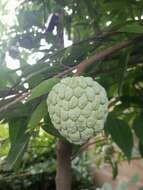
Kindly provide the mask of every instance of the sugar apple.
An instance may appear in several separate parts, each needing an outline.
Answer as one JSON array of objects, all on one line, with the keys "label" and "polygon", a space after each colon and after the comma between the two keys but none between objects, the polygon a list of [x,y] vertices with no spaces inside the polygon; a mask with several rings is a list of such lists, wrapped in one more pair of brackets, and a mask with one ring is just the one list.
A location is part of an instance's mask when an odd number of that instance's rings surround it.
[{"label": "sugar apple", "polygon": [[57,84],[53,87],[48,96],[47,101],[48,109],[51,120],[54,126],[59,132],[62,136],[66,138],[70,142],[76,144],[83,144],[97,132],[102,130],[108,113],[108,100],[105,89],[98,83],[91,78],[87,77],[79,76],[81,77],[68,77],[63,79]]}]

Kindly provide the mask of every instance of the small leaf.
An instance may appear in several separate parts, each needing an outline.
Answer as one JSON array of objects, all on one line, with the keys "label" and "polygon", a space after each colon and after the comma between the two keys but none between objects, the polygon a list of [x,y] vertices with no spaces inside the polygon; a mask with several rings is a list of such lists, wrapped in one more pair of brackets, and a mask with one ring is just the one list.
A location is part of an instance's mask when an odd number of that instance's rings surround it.
[{"label": "small leaf", "polygon": [[49,92],[53,86],[59,82],[61,80],[58,78],[51,78],[42,82],[34,88],[31,90],[31,94],[27,101],[29,101],[40,96],[45,94]]},{"label": "small leaf", "polygon": [[112,138],[115,142],[121,149],[124,153],[128,159],[129,161],[131,158],[131,156],[133,144],[133,136],[131,130],[127,124],[127,123],[120,119],[117,119],[110,116],[108,116],[107,121],[105,125],[105,131],[109,133],[109,135],[110,133]]},{"label": "small leaf", "polygon": [[141,115],[140,115],[136,117],[133,123],[133,128],[137,136],[143,144],[143,116]]}]

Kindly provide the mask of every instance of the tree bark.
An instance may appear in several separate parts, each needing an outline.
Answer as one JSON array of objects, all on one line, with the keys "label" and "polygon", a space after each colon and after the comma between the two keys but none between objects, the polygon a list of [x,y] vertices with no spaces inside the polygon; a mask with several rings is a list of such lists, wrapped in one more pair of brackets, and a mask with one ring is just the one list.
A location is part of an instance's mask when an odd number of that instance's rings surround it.
[{"label": "tree bark", "polygon": [[[71,190],[71,183],[72,179],[71,172],[71,162],[72,146],[69,142],[65,140],[59,139],[58,143],[57,144],[57,163],[56,180],[56,190]],[[59,12],[59,21],[57,29],[57,44],[58,50],[64,48],[64,17],[63,10],[62,10],[60,11]]]},{"label": "tree bark", "polygon": [[56,190],[71,190],[71,178],[72,180],[71,171],[71,159],[72,149],[72,145],[68,142],[60,139],[58,142],[57,147],[57,166],[56,183]]},{"label": "tree bark", "polygon": [[76,70],[77,68],[77,75],[79,75],[83,74],[86,68],[91,65],[95,63],[95,62],[100,60],[101,61],[105,60],[108,57],[112,55],[122,49],[128,47],[133,44],[137,42],[141,42],[139,41],[143,40],[143,35],[140,35],[138,36],[133,39],[124,41],[116,44],[98,53],[91,56],[87,59],[82,61],[81,63],[77,65]]}]

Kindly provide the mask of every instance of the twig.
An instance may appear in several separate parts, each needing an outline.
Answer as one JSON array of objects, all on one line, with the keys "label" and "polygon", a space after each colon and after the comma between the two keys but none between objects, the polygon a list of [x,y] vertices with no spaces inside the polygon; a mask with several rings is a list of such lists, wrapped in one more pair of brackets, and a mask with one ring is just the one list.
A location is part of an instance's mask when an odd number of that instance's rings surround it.
[{"label": "twig", "polygon": [[105,137],[104,139],[95,140],[95,141],[87,143],[82,146],[79,151],[74,154],[71,159],[72,160],[74,160],[78,155],[82,153],[86,150],[91,146],[97,143],[106,142],[106,141]]},{"label": "twig", "polygon": [[7,104],[0,108],[0,112],[4,111],[13,105],[22,100],[29,95],[29,93],[25,93],[23,94],[17,95],[15,99]]},{"label": "twig", "polygon": [[[84,40],[82,40],[71,45],[56,52],[48,57],[46,56],[40,59],[37,63],[38,64],[45,64],[45,60],[50,59],[50,60],[58,55],[63,52],[70,48],[72,48],[76,46],[78,46],[84,43],[88,42],[93,41],[107,37],[113,36],[120,33],[121,32],[116,31],[112,31],[110,32],[111,31],[107,32],[99,33],[98,35],[91,37],[88,38]],[[10,91],[14,89],[17,85],[22,84],[28,80],[29,79],[36,74],[37,74],[42,71],[42,70],[39,71],[38,69],[38,71],[34,73],[27,77],[26,75],[22,75],[19,79],[14,85],[11,89]],[[26,80],[23,82],[21,82],[21,78],[25,77],[24,78],[26,77]],[[45,72],[45,68],[43,68],[43,72],[44,70]],[[21,68],[27,67],[25,66]],[[19,70],[18,68],[17,70]]]}]

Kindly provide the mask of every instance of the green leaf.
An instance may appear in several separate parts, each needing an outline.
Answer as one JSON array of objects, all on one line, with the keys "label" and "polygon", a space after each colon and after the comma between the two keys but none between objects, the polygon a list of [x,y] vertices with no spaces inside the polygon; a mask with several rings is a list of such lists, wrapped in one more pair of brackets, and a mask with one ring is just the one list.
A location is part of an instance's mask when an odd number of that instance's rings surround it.
[{"label": "green leaf", "polygon": [[23,135],[21,138],[17,139],[15,143],[12,144],[8,155],[7,160],[6,159],[7,164],[6,166],[8,170],[13,169],[18,169],[20,165],[23,155],[26,150],[26,148],[28,144],[30,138],[30,134],[26,133],[28,134]]},{"label": "green leaf", "polygon": [[127,123],[120,119],[113,118],[112,116],[108,116],[107,121],[105,125],[105,131],[110,134],[112,138],[115,142],[121,149],[124,153],[128,159],[129,161],[131,158],[131,156],[133,144],[133,136],[131,130],[127,124]]},{"label": "green leaf", "polygon": [[133,128],[137,136],[143,144],[143,116],[142,115],[138,115],[135,119],[133,123]]},{"label": "green leaf", "polygon": [[27,125],[27,119],[26,117],[22,117],[20,118],[16,118],[10,119],[8,125],[9,123],[9,137],[12,144],[16,142],[17,139],[22,137],[23,135],[23,133],[25,133]]},{"label": "green leaf", "polygon": [[28,131],[32,131],[38,124],[40,121],[44,116],[47,109],[46,102],[47,101],[42,101],[36,108],[32,114],[32,115],[28,124],[28,128],[27,126]]},{"label": "green leaf", "polygon": [[27,130],[28,132],[30,131],[32,132],[34,128],[35,128],[42,118],[44,118],[44,124],[42,125],[42,129],[46,132],[54,136],[61,138],[63,138],[58,131],[53,125],[49,116],[49,114],[47,110],[47,107],[45,99],[44,101],[43,101],[40,103],[32,114],[30,121],[29,121]]},{"label": "green leaf", "polygon": [[34,88],[31,90],[31,95],[28,99],[28,101],[29,101],[40,96],[45,94],[49,92],[53,86],[59,82],[61,80],[58,78],[51,78],[42,82]]},{"label": "green leaf", "polygon": [[7,169],[17,169],[20,165],[21,160],[26,149],[28,142],[30,138],[30,134],[28,133],[26,133],[27,122],[26,118],[16,118],[9,121],[9,135],[11,143],[11,146],[8,154],[7,161]]},{"label": "green leaf", "polygon": [[128,24],[124,26],[119,29],[120,32],[134,33],[143,33],[143,26],[138,24],[139,23],[130,23],[132,24]]},{"label": "green leaf", "polygon": [[118,166],[117,161],[111,160],[112,174],[113,180],[116,179],[117,175],[118,175]]},{"label": "green leaf", "polygon": [[48,111],[44,118],[44,121],[45,123],[42,127],[44,131],[50,134],[59,138],[63,138],[63,137],[53,125],[49,116],[49,115]]},{"label": "green leaf", "polygon": [[63,138],[60,134],[56,129],[57,128],[53,128],[55,127],[51,125],[43,125],[42,128],[44,131],[54,136],[59,138]]}]

